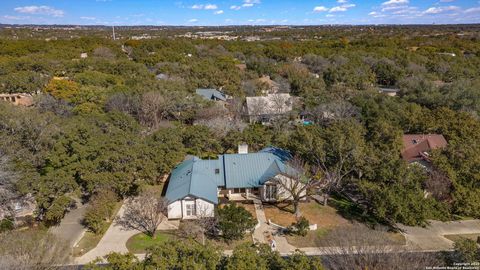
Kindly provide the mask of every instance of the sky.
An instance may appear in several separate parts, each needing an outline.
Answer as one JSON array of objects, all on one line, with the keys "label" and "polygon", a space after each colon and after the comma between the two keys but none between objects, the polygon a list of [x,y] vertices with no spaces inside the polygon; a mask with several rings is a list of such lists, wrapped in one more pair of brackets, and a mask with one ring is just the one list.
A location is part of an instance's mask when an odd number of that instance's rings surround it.
[{"label": "sky", "polygon": [[215,25],[313,25],[336,24],[437,24],[480,23],[480,0],[315,0],[189,0],[179,1],[149,0],[0,0],[0,23],[9,24],[64,24],[87,25],[200,25],[208,26]]}]

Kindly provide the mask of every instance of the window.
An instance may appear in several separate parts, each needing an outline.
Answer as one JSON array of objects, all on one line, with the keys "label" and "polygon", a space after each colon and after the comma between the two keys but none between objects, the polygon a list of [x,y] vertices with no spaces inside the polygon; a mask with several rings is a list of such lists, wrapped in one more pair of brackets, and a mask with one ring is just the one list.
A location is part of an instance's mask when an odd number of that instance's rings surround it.
[{"label": "window", "polygon": [[275,185],[266,185],[265,188],[265,198],[268,200],[276,200],[277,194],[277,186]]},{"label": "window", "polygon": [[234,188],[233,191],[233,193],[245,193],[246,191],[246,189],[244,188]]},{"label": "window", "polygon": [[196,216],[196,213],[195,202],[186,202],[185,206],[186,208],[186,215],[187,217]]},{"label": "window", "polygon": [[215,169],[215,174],[219,174],[220,173],[220,169],[216,168],[218,169]]},{"label": "window", "polygon": [[419,142],[415,139],[412,140],[413,144],[417,144]]}]

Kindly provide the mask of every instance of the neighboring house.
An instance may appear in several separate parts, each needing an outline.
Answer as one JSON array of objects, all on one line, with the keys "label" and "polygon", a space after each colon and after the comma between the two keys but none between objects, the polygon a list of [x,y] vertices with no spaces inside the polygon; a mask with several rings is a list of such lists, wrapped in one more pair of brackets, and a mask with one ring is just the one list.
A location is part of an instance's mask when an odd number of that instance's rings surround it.
[{"label": "neighboring house", "polygon": [[170,78],[167,74],[161,73],[159,74],[158,74],[154,77],[158,80],[168,80]]},{"label": "neighboring house", "polygon": [[389,96],[397,96],[398,92],[400,91],[399,89],[389,88],[379,88],[379,93],[385,94]]},{"label": "neighboring house", "polygon": [[23,93],[15,93],[11,94],[0,94],[0,101],[4,101],[9,102],[15,105],[26,106],[28,107],[34,105],[33,96],[29,94]]},{"label": "neighboring house", "polygon": [[409,163],[413,163],[417,162],[423,165],[427,165],[430,161],[429,156],[431,151],[437,149],[445,148],[448,144],[446,140],[443,135],[437,134],[407,134],[403,136],[403,149],[401,153],[402,158]]},{"label": "neighboring house", "polygon": [[251,123],[258,122],[265,124],[278,117],[292,111],[293,109],[294,98],[288,94],[270,94],[266,96],[246,97],[246,109],[249,120]]},{"label": "neighboring house", "polygon": [[221,92],[215,89],[196,89],[196,94],[199,95],[205,99],[209,100],[218,101],[227,101],[227,96]]},{"label": "neighboring house", "polygon": [[[280,200],[288,200],[291,196],[282,187],[292,181],[288,173],[291,169],[286,163],[291,157],[289,153],[277,148],[266,148],[257,153],[248,153],[248,146],[240,145],[238,154],[229,154],[221,155],[215,160],[202,160],[197,157],[184,161],[172,171],[165,197],[169,200],[168,219],[194,219],[200,217],[213,217],[215,208],[219,201],[219,197],[224,197],[230,200],[245,200],[254,196],[266,202],[274,202]],[[281,180],[283,185],[279,184]]]},{"label": "neighboring house", "polygon": [[13,217],[18,224],[23,219],[29,216],[34,216],[37,204],[35,200],[31,194],[27,194],[27,195],[9,200],[7,203],[0,205],[0,220],[9,217]]}]

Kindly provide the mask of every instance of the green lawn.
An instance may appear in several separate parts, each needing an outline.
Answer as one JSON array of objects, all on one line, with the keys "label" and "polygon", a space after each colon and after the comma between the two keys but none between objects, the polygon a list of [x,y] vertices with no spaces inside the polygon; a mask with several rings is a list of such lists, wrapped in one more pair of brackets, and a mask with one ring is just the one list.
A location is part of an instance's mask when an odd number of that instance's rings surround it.
[{"label": "green lawn", "polygon": [[145,253],[148,248],[155,245],[160,244],[172,239],[176,239],[176,235],[171,231],[158,231],[153,238],[143,233],[136,234],[129,239],[126,244],[128,250],[135,254]]}]

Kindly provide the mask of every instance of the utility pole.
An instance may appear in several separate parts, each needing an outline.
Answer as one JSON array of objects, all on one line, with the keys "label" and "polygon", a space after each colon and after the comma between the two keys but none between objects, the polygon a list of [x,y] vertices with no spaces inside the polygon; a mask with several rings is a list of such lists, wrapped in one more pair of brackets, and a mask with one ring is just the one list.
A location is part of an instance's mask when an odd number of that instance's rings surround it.
[{"label": "utility pole", "polygon": [[115,32],[115,28],[116,27],[112,26],[113,34],[113,39],[115,42],[116,39]]}]

